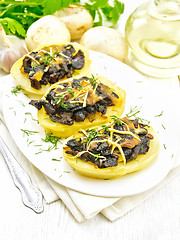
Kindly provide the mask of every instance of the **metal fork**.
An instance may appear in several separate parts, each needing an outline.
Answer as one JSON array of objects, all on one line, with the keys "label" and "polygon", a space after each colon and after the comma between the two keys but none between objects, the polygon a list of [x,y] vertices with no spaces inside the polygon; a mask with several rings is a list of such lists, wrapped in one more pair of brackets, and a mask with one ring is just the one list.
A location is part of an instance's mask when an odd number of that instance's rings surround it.
[{"label": "metal fork", "polygon": [[7,146],[3,140],[1,136],[0,137],[0,151],[5,159],[11,174],[15,185],[20,191],[22,196],[22,200],[25,206],[29,207],[37,213],[41,213],[43,210],[43,201],[42,194],[32,183],[29,177],[22,167],[21,167],[12,154]]}]

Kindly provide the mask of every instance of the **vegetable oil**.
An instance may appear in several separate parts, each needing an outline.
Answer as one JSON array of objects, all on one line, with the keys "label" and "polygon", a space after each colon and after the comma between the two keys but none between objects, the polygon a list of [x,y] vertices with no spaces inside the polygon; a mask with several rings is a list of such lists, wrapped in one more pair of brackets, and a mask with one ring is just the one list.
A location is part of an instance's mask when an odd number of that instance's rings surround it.
[{"label": "vegetable oil", "polygon": [[154,0],[149,2],[145,3],[137,8],[130,16],[127,21],[125,31],[126,38],[128,42],[130,48],[130,52],[129,59],[136,69],[143,73],[154,77],[163,78],[167,78],[179,75],[180,73],[180,0]]}]

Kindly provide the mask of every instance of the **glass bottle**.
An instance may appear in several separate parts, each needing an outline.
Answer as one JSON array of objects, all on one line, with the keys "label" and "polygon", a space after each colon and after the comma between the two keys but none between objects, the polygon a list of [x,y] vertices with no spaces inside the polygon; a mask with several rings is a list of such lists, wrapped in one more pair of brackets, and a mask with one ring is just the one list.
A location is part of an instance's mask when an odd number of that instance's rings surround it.
[{"label": "glass bottle", "polygon": [[167,78],[175,76],[180,75],[180,0],[151,0],[138,7],[130,16],[127,21],[125,29],[125,35],[128,42],[130,48],[130,52],[129,59],[136,69],[145,74],[156,77],[161,78]]}]

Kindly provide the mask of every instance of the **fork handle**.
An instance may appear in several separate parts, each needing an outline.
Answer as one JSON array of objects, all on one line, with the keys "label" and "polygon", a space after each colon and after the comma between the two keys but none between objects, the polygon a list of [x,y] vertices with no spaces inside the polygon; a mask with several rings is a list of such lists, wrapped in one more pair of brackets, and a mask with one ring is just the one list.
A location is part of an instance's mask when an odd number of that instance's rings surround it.
[{"label": "fork handle", "polygon": [[22,200],[25,206],[29,207],[37,213],[41,213],[43,210],[42,193],[36,188],[35,188],[26,172],[24,170],[19,164],[14,157],[1,137],[0,138],[0,151],[5,159],[11,174],[15,185],[20,191],[22,196]]}]

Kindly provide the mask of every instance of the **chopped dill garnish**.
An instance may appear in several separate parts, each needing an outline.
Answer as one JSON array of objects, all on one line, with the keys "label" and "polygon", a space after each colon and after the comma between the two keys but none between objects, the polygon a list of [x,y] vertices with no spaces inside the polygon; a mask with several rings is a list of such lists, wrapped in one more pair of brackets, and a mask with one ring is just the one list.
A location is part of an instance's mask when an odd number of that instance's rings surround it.
[{"label": "chopped dill garnish", "polygon": [[40,152],[35,153],[35,155],[42,153],[42,151],[38,151]]},{"label": "chopped dill garnish", "polygon": [[33,135],[39,132],[35,131],[32,131],[28,130],[20,129],[24,134],[24,135],[31,136],[29,135]]},{"label": "chopped dill garnish", "polygon": [[60,161],[62,160],[58,159],[52,158],[52,161]]},{"label": "chopped dill garnish", "polygon": [[41,57],[41,61],[42,60],[44,64],[49,65],[52,63],[50,62],[56,58],[49,53],[47,51],[44,56],[43,54]]},{"label": "chopped dill garnish", "polygon": [[167,145],[163,144],[165,150],[166,150],[166,146]]},{"label": "chopped dill garnish", "polygon": [[163,115],[163,111],[160,111],[162,112],[154,117],[159,117]]},{"label": "chopped dill garnish", "polygon": [[33,118],[33,116],[31,112],[26,112],[25,115],[27,115],[31,116],[32,120],[37,122],[38,123],[40,122],[38,120]]},{"label": "chopped dill garnish", "polygon": [[122,125],[122,121],[116,116],[114,115],[112,115],[110,116],[112,120],[113,120],[115,124],[120,125]]},{"label": "chopped dill garnish", "polygon": [[161,124],[164,130],[166,130],[165,126],[162,124]]},{"label": "chopped dill garnish", "polygon": [[25,105],[22,101],[18,100],[19,103],[24,107],[25,107]]},{"label": "chopped dill garnish", "polygon": [[33,71],[37,69],[37,65],[34,64],[34,61],[31,66],[31,67]]},{"label": "chopped dill garnish", "polygon": [[88,117],[88,119],[91,123],[92,122],[96,119],[95,116],[91,115]]},{"label": "chopped dill garnish", "polygon": [[57,145],[59,141],[61,144],[61,138],[60,138],[56,136],[52,136],[51,134],[47,133],[46,132],[46,136],[44,140],[42,137],[42,141],[46,142],[47,144],[47,142],[52,144],[53,145],[50,150],[55,149],[57,149]]},{"label": "chopped dill garnish", "polygon": [[140,107],[139,109],[136,105],[133,109],[131,106],[130,111],[130,112],[125,115],[129,118],[134,117],[136,117],[137,114],[140,113],[140,109],[139,111]]},{"label": "chopped dill garnish", "polygon": [[134,117],[139,120],[139,121],[143,123],[144,122],[146,122],[149,126],[150,123],[151,122],[143,118],[138,117],[137,114],[140,113],[140,109],[141,107],[138,108],[136,105],[134,108],[130,108],[130,112],[126,114],[126,117],[130,118]]},{"label": "chopped dill garnish", "polygon": [[28,146],[34,142],[35,141],[30,141],[28,144]]},{"label": "chopped dill garnish", "polygon": [[70,171],[62,171],[65,173],[70,173]]},{"label": "chopped dill garnish", "polygon": [[56,103],[59,107],[60,106],[64,108],[67,108],[68,105],[67,104],[63,102],[64,98],[64,97],[61,93],[60,95],[53,98],[57,99]]},{"label": "chopped dill garnish", "polygon": [[86,142],[88,144],[98,135],[98,131],[94,129],[91,129],[87,131],[87,135]]},{"label": "chopped dill garnish", "polygon": [[13,87],[13,90],[12,88],[11,93],[15,95],[16,97],[18,93],[20,93],[21,89],[22,90],[24,89],[19,85],[15,86],[17,87]]},{"label": "chopped dill garnish", "polygon": [[104,131],[105,132],[109,132],[109,129],[107,125],[102,125],[102,127]]},{"label": "chopped dill garnish", "polygon": [[90,77],[89,80],[90,82],[94,89],[95,87],[96,89],[97,84],[96,80],[93,74],[92,75],[91,79]]},{"label": "chopped dill garnish", "polygon": [[71,96],[72,98],[74,96],[74,92],[72,88],[70,87],[67,88],[69,93]]},{"label": "chopped dill garnish", "polygon": [[99,152],[98,154],[94,154],[95,158],[95,160],[98,160],[101,154]]},{"label": "chopped dill garnish", "polygon": [[84,89],[83,88],[82,84],[81,86],[80,84],[78,88],[80,89],[78,90],[80,90]]}]

